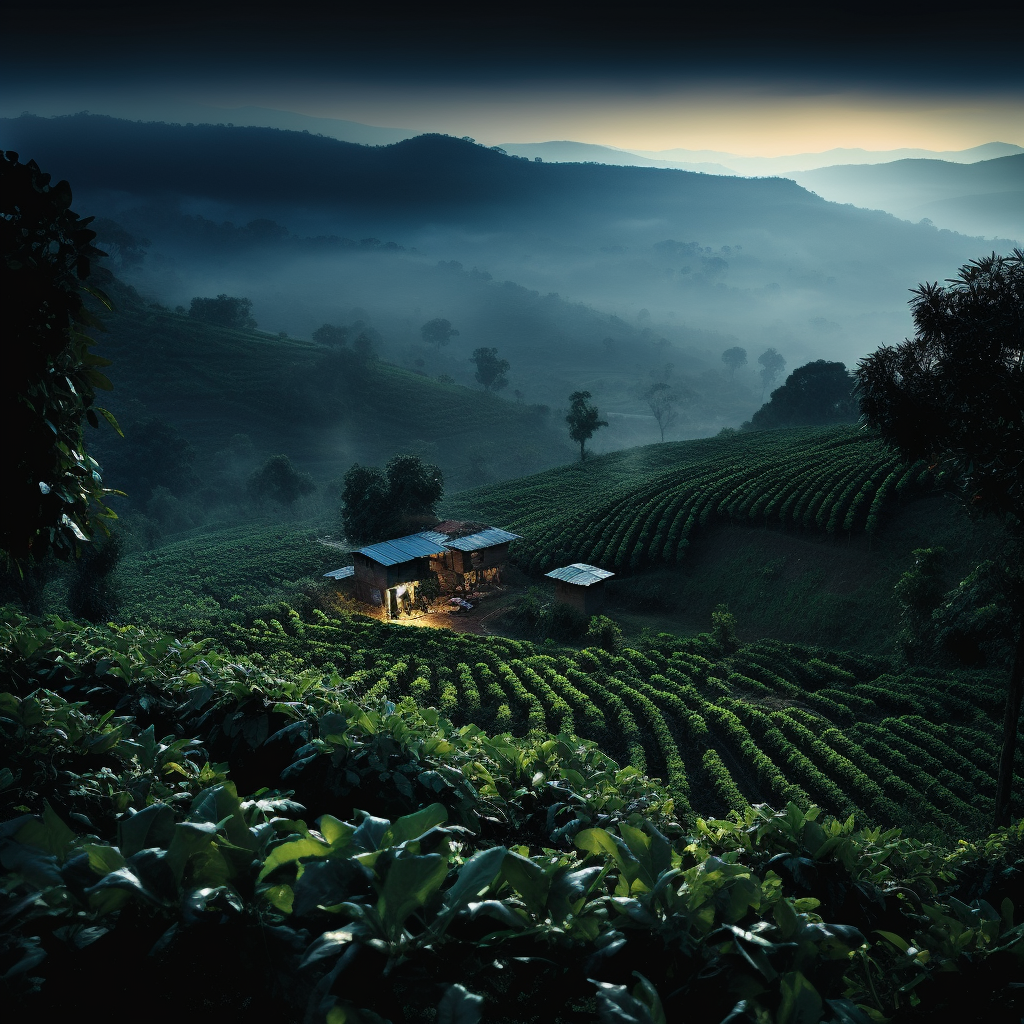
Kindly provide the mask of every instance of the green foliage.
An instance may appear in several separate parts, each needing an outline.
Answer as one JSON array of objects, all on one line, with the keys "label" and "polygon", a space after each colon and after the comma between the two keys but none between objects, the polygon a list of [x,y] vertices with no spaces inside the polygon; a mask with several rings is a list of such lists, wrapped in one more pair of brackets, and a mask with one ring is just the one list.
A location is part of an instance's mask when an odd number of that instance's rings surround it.
[{"label": "green foliage", "polygon": [[591,616],[587,630],[586,639],[592,644],[612,654],[617,653],[625,644],[624,637],[621,629],[615,621],[604,615]]},{"label": "green foliage", "polygon": [[94,343],[84,330],[99,324],[84,305],[83,292],[109,307],[109,299],[84,283],[99,252],[91,245],[96,233],[70,207],[73,195],[66,180],[53,184],[34,162],[20,163],[16,153],[6,151],[0,158],[0,280],[5,303],[6,359],[0,382],[0,405],[4,410],[9,464],[5,473],[5,494],[0,509],[0,551],[16,561],[53,554],[64,559],[74,554],[113,514],[106,506],[99,465],[86,451],[83,433],[84,421],[97,428],[99,412],[117,429],[113,415],[94,405],[95,389],[110,390],[110,382],[99,370],[110,363],[90,351]]},{"label": "green foliage", "polygon": [[312,493],[315,489],[315,484],[310,476],[295,469],[287,455],[276,455],[268,459],[261,468],[251,475],[248,482],[248,489],[251,495],[258,500],[269,499],[285,505],[293,505],[301,496]]},{"label": "green foliage", "polygon": [[905,653],[909,659],[916,660],[932,638],[924,638],[933,613],[939,605],[945,588],[943,583],[942,562],[946,550],[939,548],[915,549],[912,553],[915,565],[901,576],[894,589],[897,601],[902,605],[900,639]]},{"label": "green foliage", "polygon": [[417,456],[401,455],[391,459],[383,470],[356,464],[345,474],[342,511],[342,527],[347,538],[355,543],[368,543],[422,530],[436,521],[435,509],[443,494],[443,475],[437,466],[424,463]]},{"label": "green foliage", "polygon": [[739,646],[739,642],[736,632],[736,617],[729,612],[727,605],[719,604],[712,613],[712,634],[716,643],[723,654],[733,653]]},{"label": "green foliage", "polygon": [[[1024,932],[1014,905],[1024,873],[1024,832],[1017,826],[947,853],[889,831],[824,817],[816,807],[743,805],[727,818],[678,819],[663,790],[576,738],[542,735],[523,741],[456,726],[408,698],[395,702],[358,698],[351,679],[311,670],[279,674],[143,630],[98,628],[8,615],[0,633],[6,691],[0,699],[6,817],[0,831],[6,890],[3,930],[5,1005],[15,1013],[47,1017],[67,1012],[81,993],[62,982],[66,972],[117,962],[123,996],[132,1000],[175,983],[175,998],[148,1011],[161,1024],[188,1012],[235,1006],[242,992],[278,1021],[486,1020],[686,1020],[716,1024],[733,1012],[761,1021],[1002,1019],[1020,1009],[1016,987]],[[822,678],[857,678],[853,671],[809,659],[804,668]],[[644,661],[595,651],[587,655],[619,673]],[[671,660],[697,670],[700,656],[677,651]],[[177,722],[175,732],[157,741],[156,721]],[[507,664],[529,679],[524,660]],[[727,776],[720,757],[704,759]]]},{"label": "green foliage", "polygon": [[747,363],[747,354],[746,350],[739,346],[735,346],[726,350],[722,354],[722,360],[729,368],[732,374]]},{"label": "green foliage", "polygon": [[507,387],[508,381],[506,375],[510,368],[509,361],[497,357],[497,348],[480,347],[474,350],[471,360],[476,365],[475,378],[487,391],[497,391]]},{"label": "green foliage", "polygon": [[770,347],[758,357],[757,363],[762,367],[759,373],[762,383],[762,398],[765,391],[777,378],[785,368],[786,362],[783,356],[774,348]]},{"label": "green foliage", "polygon": [[459,336],[460,332],[454,328],[449,320],[442,318],[435,318],[421,325],[420,332],[424,343],[432,345],[438,350],[449,343],[451,338]]},{"label": "green foliage", "polygon": [[569,435],[572,440],[580,445],[581,462],[585,457],[585,444],[601,426],[608,426],[607,421],[598,420],[599,413],[595,405],[590,404],[591,393],[586,391],[576,391],[569,396],[570,408],[565,420],[569,427]]},{"label": "green foliage", "polygon": [[256,329],[257,323],[251,314],[252,301],[246,298],[231,297],[225,294],[220,294],[214,298],[196,297],[191,300],[189,315],[194,318],[203,322],[235,330]]},{"label": "green foliage", "polygon": [[932,484],[922,463],[892,482],[899,461],[874,434],[846,427],[746,434],[697,442],[681,442],[601,456],[584,468],[577,465],[459,495],[445,506],[447,513],[500,522],[524,536],[513,549],[513,558],[531,573],[567,562],[584,561],[621,572],[683,561],[698,532],[720,521],[765,525],[771,522],[832,533],[877,527],[884,510]]},{"label": "green foliage", "polygon": [[847,371],[844,363],[817,360],[795,369],[787,378],[783,386],[771,393],[770,401],[760,408],[743,428],[757,430],[853,422],[859,418],[860,412],[853,395],[854,378]]},{"label": "green foliage", "polygon": [[315,330],[312,335],[312,339],[319,344],[341,348],[347,344],[349,329],[344,326],[337,326],[326,323]]}]

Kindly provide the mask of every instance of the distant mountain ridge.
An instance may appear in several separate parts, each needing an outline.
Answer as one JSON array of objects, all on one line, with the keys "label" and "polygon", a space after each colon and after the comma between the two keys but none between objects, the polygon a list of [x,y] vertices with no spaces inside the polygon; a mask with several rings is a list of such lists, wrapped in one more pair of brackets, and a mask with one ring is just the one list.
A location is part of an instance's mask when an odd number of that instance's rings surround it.
[{"label": "distant mountain ridge", "polygon": [[1024,147],[1010,143],[992,142],[963,150],[949,151],[935,151],[908,148],[885,151],[871,151],[858,148],[837,148],[825,151],[773,157],[745,156],[717,151],[703,150],[671,149],[662,151],[632,150],[627,151],[653,160],[718,162],[739,175],[786,175],[842,164],[848,165],[881,164],[910,159],[923,159],[969,164],[1024,153]]},{"label": "distant mountain ridge", "polygon": [[904,160],[878,165],[839,165],[793,174],[792,178],[827,199],[867,208],[879,208],[911,220],[929,219],[943,226],[971,234],[992,235],[1024,239],[1024,153],[966,164],[937,160]]}]

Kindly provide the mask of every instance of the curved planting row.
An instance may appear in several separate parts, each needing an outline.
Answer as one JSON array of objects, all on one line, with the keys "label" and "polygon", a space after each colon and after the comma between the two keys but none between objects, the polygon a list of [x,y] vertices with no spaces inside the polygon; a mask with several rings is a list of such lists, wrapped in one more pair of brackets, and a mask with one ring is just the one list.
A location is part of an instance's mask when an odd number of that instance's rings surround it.
[{"label": "curved planting row", "polygon": [[622,573],[654,564],[678,562],[684,557],[695,532],[716,522],[775,523],[828,532],[875,531],[888,504],[927,484],[930,478],[923,464],[905,468],[876,436],[850,427],[830,430],[765,432],[732,447],[723,445],[700,460],[653,474],[641,483],[632,482],[609,493],[597,485],[567,488],[564,501],[547,504],[558,511],[545,514],[530,508],[516,518],[514,489],[509,488],[510,523],[524,535],[514,550],[514,557],[527,571],[544,571],[565,560],[587,561]]},{"label": "curved planting row", "polygon": [[[663,634],[640,650],[606,651],[598,648],[552,652],[522,641],[391,627],[367,619],[333,620],[315,612],[307,623],[285,610],[279,619],[229,631],[232,647],[251,656],[334,667],[360,693],[397,702],[406,696],[436,707],[456,722],[519,735],[552,731],[594,739],[622,763],[663,780],[681,809],[720,801],[718,811],[759,802],[819,804],[834,814],[881,826],[906,826],[937,839],[955,829],[984,830],[992,810],[1002,697],[1000,682],[974,672],[896,671],[881,658],[761,641],[724,656],[709,639],[682,640]],[[1024,793],[1024,754],[1017,763],[1018,793]]]}]

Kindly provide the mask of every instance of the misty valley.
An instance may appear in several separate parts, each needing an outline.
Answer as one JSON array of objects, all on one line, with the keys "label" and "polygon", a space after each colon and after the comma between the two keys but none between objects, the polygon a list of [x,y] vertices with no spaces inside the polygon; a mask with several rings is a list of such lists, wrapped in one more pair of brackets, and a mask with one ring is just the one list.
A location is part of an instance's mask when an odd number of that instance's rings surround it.
[{"label": "misty valley", "polygon": [[44,1021],[102,1005],[149,1018],[354,1024],[585,1022],[744,1024],[1016,1023],[1024,1014],[1024,579],[1023,575],[1024,267],[1020,146],[818,164],[553,142],[493,145],[250,108],[234,124],[176,123],[89,114],[0,118],[7,365],[2,386],[12,457],[0,537],[0,802],[0,991],[13,1012]]}]

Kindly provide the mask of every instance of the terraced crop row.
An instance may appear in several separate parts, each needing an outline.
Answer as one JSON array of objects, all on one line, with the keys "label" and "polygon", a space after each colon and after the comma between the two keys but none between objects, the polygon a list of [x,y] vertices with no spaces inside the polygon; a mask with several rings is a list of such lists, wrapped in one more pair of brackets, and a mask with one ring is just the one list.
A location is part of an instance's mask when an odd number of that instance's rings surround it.
[{"label": "terraced crop row", "polygon": [[[233,632],[232,646],[251,655],[331,666],[360,694],[396,701],[407,695],[438,708],[455,721],[523,735],[533,731],[564,732],[596,740],[616,758],[664,781],[682,810],[693,805],[722,813],[742,803],[818,803],[833,813],[886,827],[902,826],[935,839],[956,832],[985,830],[992,811],[1002,696],[1000,681],[974,672],[896,671],[882,659],[762,640],[724,658],[709,639],[682,640],[662,634],[642,650],[549,652],[523,641],[421,630],[398,630],[367,619],[333,620],[316,611],[305,623],[292,613]],[[1024,755],[1018,758],[1016,792],[1024,794]]]},{"label": "terraced crop row", "polygon": [[[589,466],[562,468],[530,479],[549,483],[525,488],[513,482],[463,497],[457,510],[493,519],[524,535],[512,553],[521,566],[531,572],[543,571],[568,560],[586,561],[619,572],[683,560],[696,531],[722,521],[766,525],[772,522],[830,533],[876,530],[889,504],[929,485],[930,476],[923,462],[907,468],[874,435],[854,427],[752,433],[720,440],[717,445],[679,450],[684,462],[615,485],[619,474],[606,470],[600,458]],[[557,502],[550,499],[560,477],[564,483]]]}]

